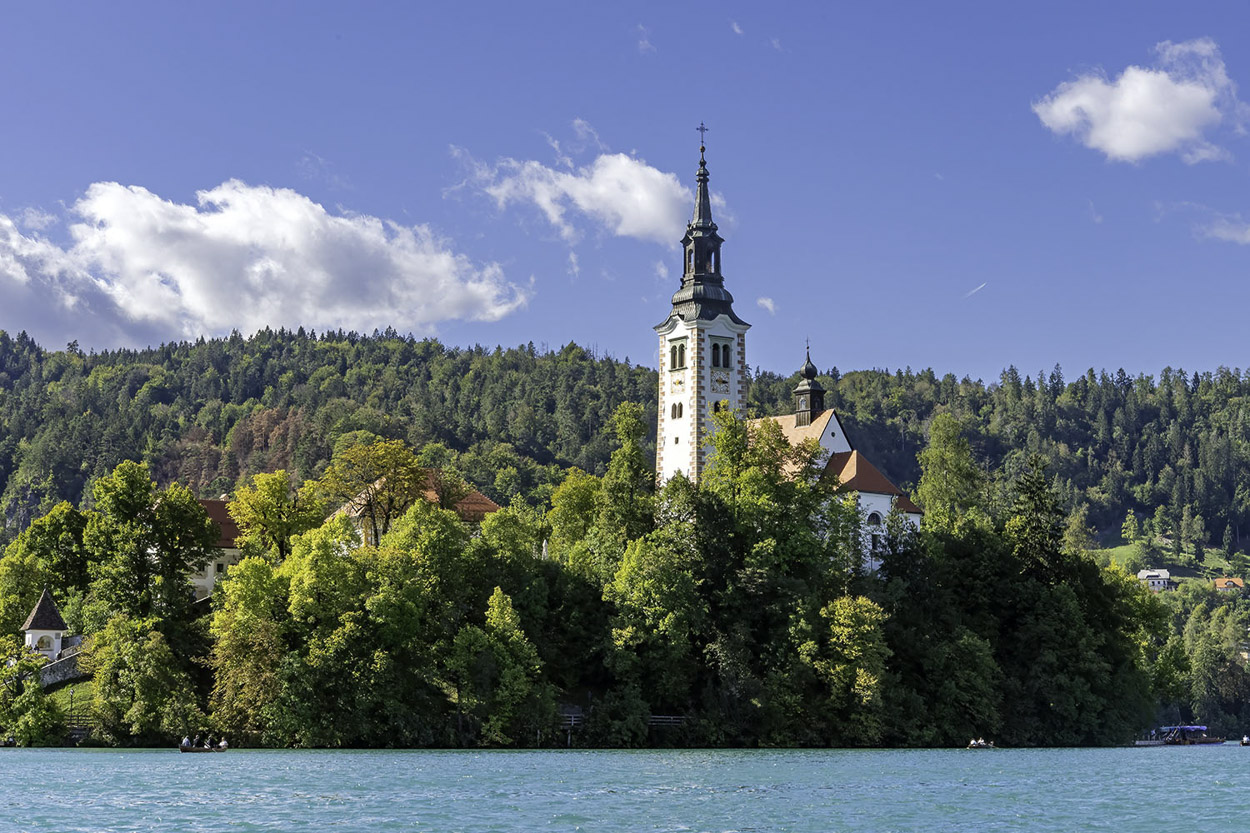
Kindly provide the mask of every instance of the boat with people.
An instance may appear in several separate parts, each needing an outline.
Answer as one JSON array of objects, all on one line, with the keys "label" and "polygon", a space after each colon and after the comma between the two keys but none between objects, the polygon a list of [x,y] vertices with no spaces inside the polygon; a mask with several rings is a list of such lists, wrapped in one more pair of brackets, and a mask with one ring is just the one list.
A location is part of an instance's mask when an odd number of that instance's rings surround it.
[{"label": "boat with people", "polygon": [[[1150,737],[1135,741],[1135,745],[1139,747],[1205,745],[1217,745],[1225,743],[1226,739],[1222,737],[1215,737],[1207,735],[1208,726],[1203,725],[1162,726],[1158,731],[1152,731]],[[1250,738],[1243,738],[1242,745],[1249,745]]]},{"label": "boat with people", "polygon": [[993,742],[985,740],[982,738],[971,739],[967,747],[969,749],[992,749],[996,748]]},{"label": "boat with people", "polygon": [[223,738],[220,742],[215,744],[209,739],[201,743],[198,735],[193,742],[189,737],[184,737],[179,745],[179,749],[180,753],[203,753],[226,752],[230,748],[228,742]]}]

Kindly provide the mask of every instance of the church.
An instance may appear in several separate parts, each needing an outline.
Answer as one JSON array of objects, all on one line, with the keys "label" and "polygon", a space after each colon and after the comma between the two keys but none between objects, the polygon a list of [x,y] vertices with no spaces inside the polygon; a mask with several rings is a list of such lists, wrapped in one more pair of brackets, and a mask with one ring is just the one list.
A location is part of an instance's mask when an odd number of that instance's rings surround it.
[{"label": "church", "polygon": [[[744,407],[749,380],[746,358],[746,333],[751,327],[733,311],[733,295],[726,289],[722,272],[721,246],[724,242],[712,217],[705,147],[701,145],[693,216],[682,239],[683,265],[681,285],[672,298],[672,308],[665,320],[654,328],[659,337],[659,381],[656,470],[659,483],[680,473],[696,481],[708,466],[708,436],[712,429],[711,416],[715,411]],[[813,437],[828,454],[824,476],[836,479],[843,490],[855,492],[864,523],[865,567],[876,570],[885,517],[893,510],[901,511],[912,523],[919,524],[921,510],[854,447],[833,410],[825,407],[824,394],[809,353],[800,373],[801,380],[794,390],[794,413],[768,418],[778,423],[787,439],[794,444]]]}]

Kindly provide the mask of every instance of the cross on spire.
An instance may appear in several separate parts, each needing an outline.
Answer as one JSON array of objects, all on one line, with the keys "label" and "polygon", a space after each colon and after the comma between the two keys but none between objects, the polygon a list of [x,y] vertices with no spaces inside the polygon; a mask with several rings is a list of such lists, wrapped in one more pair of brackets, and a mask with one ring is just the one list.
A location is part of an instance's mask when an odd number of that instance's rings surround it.
[{"label": "cross on spire", "polygon": [[695,129],[701,134],[700,145],[701,158],[705,150],[705,135],[710,129],[706,127],[704,123],[701,120],[699,127]]}]

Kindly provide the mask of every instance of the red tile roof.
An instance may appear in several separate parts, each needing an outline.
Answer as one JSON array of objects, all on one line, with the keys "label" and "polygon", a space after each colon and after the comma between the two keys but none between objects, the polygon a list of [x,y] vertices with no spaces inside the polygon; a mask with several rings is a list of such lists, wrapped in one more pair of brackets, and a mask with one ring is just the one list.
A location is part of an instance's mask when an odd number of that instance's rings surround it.
[{"label": "red tile roof", "polygon": [[213,522],[218,526],[219,536],[215,546],[222,549],[231,549],[236,548],[236,540],[240,534],[240,529],[228,512],[227,507],[228,501],[223,499],[201,499],[200,502]]},{"label": "red tile roof", "polygon": [[904,513],[922,514],[921,510],[899,489],[861,454],[857,451],[835,453],[830,456],[825,468],[826,476],[836,477],[842,489],[864,493],[889,495],[894,497],[894,506]]}]

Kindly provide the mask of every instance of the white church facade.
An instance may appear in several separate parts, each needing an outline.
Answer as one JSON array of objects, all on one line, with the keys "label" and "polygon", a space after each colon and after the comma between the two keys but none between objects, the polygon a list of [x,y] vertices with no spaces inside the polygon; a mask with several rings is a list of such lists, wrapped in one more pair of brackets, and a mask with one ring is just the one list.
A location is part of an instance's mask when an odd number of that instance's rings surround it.
[{"label": "white church facade", "polygon": [[[696,481],[707,468],[712,414],[721,409],[737,410],[745,404],[747,387],[746,334],[751,326],[733,312],[733,295],[725,288],[721,265],[722,239],[712,218],[705,150],[701,145],[694,212],[683,239],[683,268],[681,285],[672,298],[672,308],[665,320],[654,328],[659,337],[659,377],[656,474],[661,483],[680,473]],[[843,490],[855,493],[863,521],[865,568],[875,571],[879,564],[878,555],[883,538],[885,518],[893,511],[902,512],[912,523],[919,524],[921,510],[853,446],[833,409],[825,407],[825,392],[817,380],[818,371],[808,356],[801,372],[801,380],[794,390],[794,413],[776,417],[763,417],[776,422],[792,445],[813,437],[827,454],[825,477],[836,479]]]}]

